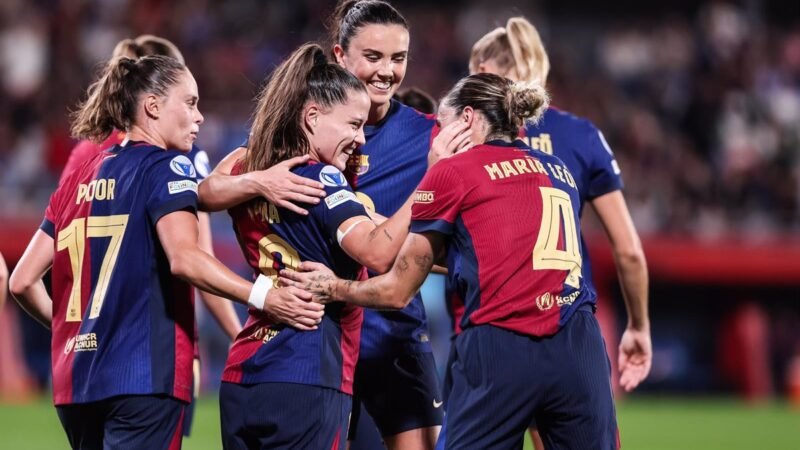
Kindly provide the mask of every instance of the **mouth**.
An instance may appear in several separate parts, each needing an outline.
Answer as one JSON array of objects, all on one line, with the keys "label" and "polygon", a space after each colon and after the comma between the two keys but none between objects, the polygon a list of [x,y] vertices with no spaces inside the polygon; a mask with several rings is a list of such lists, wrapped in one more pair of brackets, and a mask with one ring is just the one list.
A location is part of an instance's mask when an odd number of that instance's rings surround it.
[{"label": "mouth", "polygon": [[198,132],[190,132],[190,134],[192,141],[195,141],[197,138]]},{"label": "mouth", "polygon": [[369,82],[368,85],[374,89],[382,93],[389,93],[390,90],[393,84],[392,82],[388,81],[375,80]]}]

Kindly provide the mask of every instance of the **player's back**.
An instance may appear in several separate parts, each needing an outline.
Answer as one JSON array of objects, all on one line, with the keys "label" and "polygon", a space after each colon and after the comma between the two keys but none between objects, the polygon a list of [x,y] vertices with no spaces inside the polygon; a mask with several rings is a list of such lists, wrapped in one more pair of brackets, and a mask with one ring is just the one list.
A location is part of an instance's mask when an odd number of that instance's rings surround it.
[{"label": "player's back", "polygon": [[606,193],[621,189],[623,185],[620,170],[616,160],[602,133],[589,121],[564,111],[550,107],[536,124],[526,126],[522,131],[522,138],[532,149],[556,156],[563,161],[573,175],[580,194],[581,203],[579,207],[582,213],[584,203]]},{"label": "player's back", "polygon": [[[422,230],[420,223],[430,218],[432,229],[437,229],[436,212],[449,207],[454,207],[453,244],[461,256],[460,277],[465,286],[465,316],[461,323],[462,328],[482,324],[491,324],[529,335],[549,335],[555,333],[569,318],[579,305],[593,300],[593,292],[585,288],[581,275],[582,259],[578,242],[579,220],[576,208],[579,198],[574,179],[559,159],[540,152],[534,152],[521,142],[493,141],[438,163],[433,169],[437,174],[421,186],[416,199],[413,230]],[[427,191],[432,185],[437,189]]]},{"label": "player's back", "polygon": [[[322,322],[316,331],[302,331],[272,322],[266,314],[250,309],[247,323],[231,349],[222,381],[245,384],[268,382],[286,382],[314,385],[336,389],[351,395],[354,365],[358,354],[359,337],[363,314],[362,308],[340,303],[327,304]],[[320,204],[310,207],[308,216],[302,216],[291,211],[265,202],[254,208],[257,203],[253,201],[238,205],[229,210],[240,246],[248,263],[256,275],[261,274],[271,277],[276,282],[279,271],[285,269],[295,270],[301,261],[319,262],[329,267],[341,278],[355,279],[362,267],[342,250],[336,240],[337,227],[350,217],[367,214],[348,186],[343,174],[333,167],[322,164],[311,164],[292,169],[295,174],[321,181],[329,194]],[[242,167],[237,163],[231,173],[238,174]]]},{"label": "player's back", "polygon": [[179,151],[168,151],[143,143],[128,143],[102,152],[68,175],[51,199],[42,228],[54,237],[56,250],[53,263],[53,343],[52,350],[55,404],[90,402],[124,394],[167,394],[188,402],[191,397],[192,342],[194,337],[194,313],[190,285],[171,276],[169,264],[156,234],[155,224],[164,215],[180,209],[195,210],[197,205],[195,171],[189,159]]}]

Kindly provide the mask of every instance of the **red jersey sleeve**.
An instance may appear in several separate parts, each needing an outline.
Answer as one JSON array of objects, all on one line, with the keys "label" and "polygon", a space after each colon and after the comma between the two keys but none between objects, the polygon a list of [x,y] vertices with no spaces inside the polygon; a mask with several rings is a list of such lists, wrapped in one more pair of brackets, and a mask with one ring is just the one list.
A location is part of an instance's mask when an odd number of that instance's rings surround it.
[{"label": "red jersey sleeve", "polygon": [[416,189],[412,211],[411,231],[417,233],[429,231],[436,231],[448,235],[453,233],[454,226],[462,205],[465,192],[463,180],[449,161],[445,160],[434,165],[426,174]]}]

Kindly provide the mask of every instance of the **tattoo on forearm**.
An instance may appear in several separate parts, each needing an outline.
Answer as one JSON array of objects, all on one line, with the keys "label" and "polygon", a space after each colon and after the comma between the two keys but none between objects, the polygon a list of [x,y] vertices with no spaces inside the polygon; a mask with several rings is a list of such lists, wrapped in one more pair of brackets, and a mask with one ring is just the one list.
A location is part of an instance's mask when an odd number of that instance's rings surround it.
[{"label": "tattoo on forearm", "polygon": [[398,257],[397,262],[397,267],[398,271],[404,272],[409,269],[409,264],[406,257],[402,255]]},{"label": "tattoo on forearm", "polygon": [[423,272],[429,272],[433,264],[433,258],[429,255],[416,255],[414,258],[415,263],[419,269]]},{"label": "tattoo on forearm", "polygon": [[388,231],[384,229],[383,231],[385,235],[389,241],[393,241],[393,239],[391,235]]}]

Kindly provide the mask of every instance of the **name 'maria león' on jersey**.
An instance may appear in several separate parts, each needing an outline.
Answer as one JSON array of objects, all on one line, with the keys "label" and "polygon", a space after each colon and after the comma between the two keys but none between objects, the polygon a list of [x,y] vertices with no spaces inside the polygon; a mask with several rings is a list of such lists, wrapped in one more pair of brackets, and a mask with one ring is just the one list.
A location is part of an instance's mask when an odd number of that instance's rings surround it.
[{"label": "name 'maria le\u00f3n' on jersey", "polygon": [[417,190],[412,212],[411,230],[416,233],[431,232],[443,233],[460,255],[460,278],[465,290],[463,315],[459,328],[488,324],[532,336],[553,335],[581,304],[594,301],[594,292],[587,287],[581,271],[583,262],[579,243],[580,225],[577,207],[580,200],[575,180],[562,161],[550,155],[533,151],[522,142],[493,141],[437,163],[427,174]]},{"label": "name 'maria le\u00f3n' on jersey", "polygon": [[[286,325],[273,323],[263,312],[250,309],[247,323],[231,348],[222,381],[245,384],[272,382],[283,382],[313,385],[336,389],[352,395],[353,373],[358,354],[363,311],[360,307],[338,303],[326,304],[323,320],[316,331],[299,331]],[[239,205],[229,210],[238,240],[248,263],[255,273],[270,276],[276,282],[279,271],[286,268],[296,269],[301,261],[313,261],[321,263],[332,269],[340,278],[355,279],[362,267],[340,248],[336,236],[340,224],[351,217],[366,216],[367,212],[348,184],[343,174],[333,166],[314,163],[291,169],[295,174],[320,181],[325,187],[327,195],[319,204],[309,207],[307,217],[262,201],[257,208],[253,201]],[[241,167],[238,162],[231,173],[240,174]]]},{"label": "name 'maria le\u00f3n' on jersey", "polygon": [[197,211],[196,170],[184,151],[169,151],[141,142],[130,142],[125,145],[116,145],[97,154],[68,174],[50,200],[41,229],[54,238],[52,352],[54,400],[56,405],[91,402],[125,394],[166,394],[187,402],[191,400],[193,344],[195,333],[194,308],[190,285],[172,276],[169,264],[156,233],[156,222],[165,215],[180,210]]},{"label": "name 'maria le\u00f3n' on jersey", "polygon": [[[562,160],[574,178],[580,197],[580,205],[575,205],[581,217],[586,203],[598,197],[623,188],[623,182],[618,164],[602,133],[589,121],[551,106],[536,124],[527,126],[520,131],[520,139],[531,147],[535,153],[541,152],[556,156]],[[460,332],[459,321],[463,314],[464,283],[460,278],[460,262],[457,250],[448,248],[448,274],[446,283],[447,301],[448,309],[454,320],[454,329],[456,333]],[[591,263],[583,236],[579,235],[582,256],[583,254],[583,280],[587,287],[594,291],[594,287]]]},{"label": "name 'maria le\u00f3n' on jersey", "polygon": [[[427,157],[432,140],[438,131],[436,120],[392,99],[389,112],[383,120],[376,124],[364,126],[366,141],[350,158],[347,172],[357,196],[365,206],[386,217],[392,216],[405,202],[414,191],[427,170]],[[365,310],[361,341],[361,359],[381,358],[405,352],[431,352],[423,301],[418,293],[405,309],[394,311]]]}]

